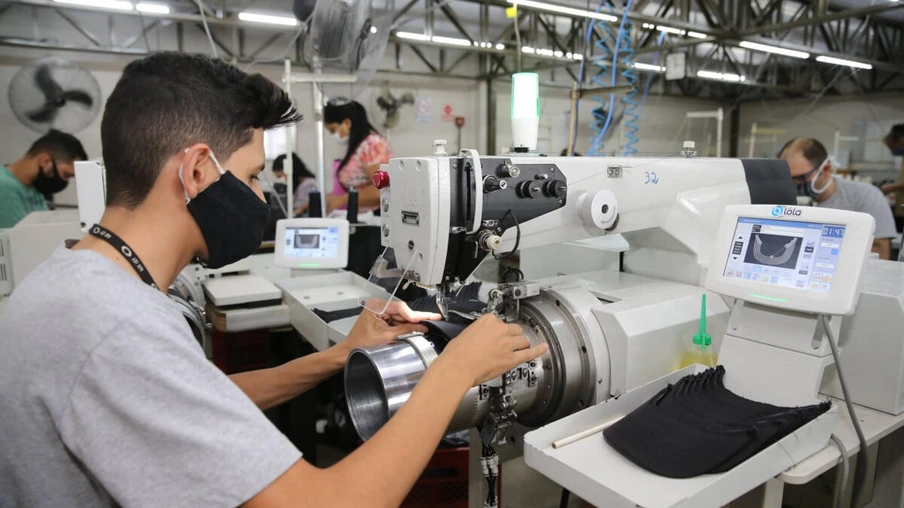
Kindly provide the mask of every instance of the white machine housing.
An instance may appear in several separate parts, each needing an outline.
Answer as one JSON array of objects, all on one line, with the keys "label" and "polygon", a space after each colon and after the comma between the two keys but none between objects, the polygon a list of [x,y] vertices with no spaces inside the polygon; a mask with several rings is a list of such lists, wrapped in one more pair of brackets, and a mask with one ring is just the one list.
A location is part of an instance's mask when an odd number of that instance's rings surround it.
[{"label": "white machine housing", "polygon": [[[481,157],[473,151],[463,151],[462,157],[441,156],[393,159],[382,168],[390,175],[390,185],[381,190],[383,245],[394,249],[398,265],[406,268],[420,285],[433,286],[448,282],[450,259],[450,239],[457,234],[467,235],[500,220],[488,216],[489,206],[496,195],[482,190],[487,177],[523,183],[525,168],[535,168],[536,178],[548,180],[561,179],[567,183],[567,194],[560,197],[560,207],[527,221],[519,220],[521,233],[518,249],[555,244],[621,232],[632,248],[624,257],[623,271],[697,285],[702,285],[704,269],[709,263],[710,247],[723,210],[727,205],[751,203],[749,161],[681,157],[657,159],[635,158],[576,158],[527,156]],[[472,168],[473,222],[455,226],[453,212],[461,187],[454,179],[465,171],[460,165]],[[508,223],[502,238],[499,254],[515,248],[517,228]],[[506,197],[501,209],[509,208],[515,216],[531,200]],[[471,272],[465,270],[455,275],[463,281]],[[785,167],[788,190],[792,189]],[[768,169],[757,169],[768,176]],[[516,183],[508,183],[509,192]]]}]

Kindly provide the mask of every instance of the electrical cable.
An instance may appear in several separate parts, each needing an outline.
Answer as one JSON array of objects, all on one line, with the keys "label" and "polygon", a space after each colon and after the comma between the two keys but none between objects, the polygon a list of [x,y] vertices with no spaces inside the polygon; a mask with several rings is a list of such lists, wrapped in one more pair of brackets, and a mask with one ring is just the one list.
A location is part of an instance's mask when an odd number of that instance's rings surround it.
[{"label": "electrical cable", "polygon": [[392,30],[409,23],[414,21],[422,19],[425,14],[441,8],[451,3],[460,0],[445,0],[445,1],[435,4],[429,8],[423,11],[421,11],[416,15],[414,15],[404,20],[400,20],[394,23],[390,26],[390,30]]},{"label": "electrical cable", "polygon": [[514,246],[510,252],[506,253],[498,256],[494,254],[494,258],[498,260],[505,259],[511,257],[514,253],[518,251],[520,245],[521,235],[520,223],[512,212],[512,210],[508,209],[501,219],[500,224],[504,223],[505,219],[507,216],[511,217],[515,224],[516,230],[516,238]]},{"label": "electrical cable", "polygon": [[841,456],[839,465],[841,469],[842,476],[835,504],[835,508],[843,508],[846,495],[848,478],[849,476],[849,465],[847,459],[847,451],[841,440],[834,434],[831,434],[831,439],[838,448]]},{"label": "electrical cable", "polygon": [[[590,56],[590,40],[597,18],[593,18],[588,24],[584,40],[584,48],[579,69],[578,84],[577,90],[578,96],[575,103],[575,113],[573,121],[574,127],[573,133],[570,142],[570,150],[574,154],[576,144],[579,119],[579,110],[581,94],[583,89],[585,65]],[[598,14],[606,2],[602,2],[598,7],[594,13]]]},{"label": "electrical cable", "polygon": [[282,62],[288,54],[294,44],[305,30],[306,26],[302,23],[294,36],[290,40],[285,49],[281,52],[279,57],[267,59],[255,59],[246,66],[244,67],[243,71],[247,73],[250,69],[253,66],[260,63],[265,63]]},{"label": "electrical cable", "polygon": [[[591,111],[593,121],[590,129],[598,134],[591,138],[587,155],[601,155],[603,147],[602,140],[611,118],[611,106],[614,101],[614,94],[610,94],[610,98],[608,111],[603,109],[606,102],[597,95],[593,95],[592,99],[600,105]],[[600,30],[602,34],[594,45],[602,54],[592,62],[599,70],[590,80],[596,87],[603,88],[608,86],[604,78],[608,72],[615,72],[614,68],[610,70],[609,60],[614,54],[607,44],[610,40],[618,38],[607,24],[602,24]]]},{"label": "electrical cable", "polygon": [[[640,105],[638,112],[638,115],[642,114],[651,84],[652,81],[655,76],[655,72],[650,72],[648,76]],[[666,34],[665,32],[661,32],[657,40],[657,47],[661,46]],[[659,58],[659,49],[654,53],[653,59],[654,65],[658,64]]]},{"label": "electrical cable", "polygon": [[626,139],[623,156],[630,156],[637,153],[636,145],[639,141],[637,134],[639,127],[637,123],[640,117],[637,111],[639,104],[636,99],[638,78],[634,65],[634,58],[635,52],[632,45],[631,34],[633,27],[633,22],[624,15],[623,20],[625,29],[619,32],[619,37],[623,39],[624,46],[621,51],[622,55],[621,62],[623,67],[622,76],[630,89],[621,100],[625,107],[623,116],[624,120],[624,135]]},{"label": "electrical cable", "polygon": [[[610,87],[616,87],[618,73],[617,72],[618,59],[621,43],[625,42],[627,46],[630,46],[630,34],[625,34],[624,29],[627,23],[631,26],[633,26],[626,15],[622,16],[618,32],[615,38],[615,47],[612,53],[612,65],[611,80]],[[600,143],[607,132],[613,115],[615,94],[610,92],[609,107],[606,122],[602,129],[599,138]],[[632,6],[634,0],[628,0],[624,12],[628,13]]]},{"label": "electrical cable", "polygon": [[561,495],[559,507],[562,508],[567,508],[570,498],[570,491],[564,488],[563,487]]},{"label": "electrical cable", "polygon": [[520,17],[516,12],[516,16],[513,19],[514,32],[516,39],[516,71],[521,73],[522,65],[522,44],[521,40],[519,23],[520,21]]},{"label": "electrical cable", "polygon": [[829,325],[829,321],[827,315],[823,314],[820,318],[830,345],[845,403],[853,426],[859,442],[860,448],[858,453],[857,466],[852,492],[852,500],[856,500],[859,496],[865,484],[867,470],[869,462],[868,450],[868,446],[851,401],[839,358],[834,333]]},{"label": "electrical cable", "polygon": [[219,57],[217,49],[207,22],[206,14],[203,6],[199,0],[194,0],[199,10],[201,16],[204,29],[207,36],[213,52],[214,58],[219,59]]}]

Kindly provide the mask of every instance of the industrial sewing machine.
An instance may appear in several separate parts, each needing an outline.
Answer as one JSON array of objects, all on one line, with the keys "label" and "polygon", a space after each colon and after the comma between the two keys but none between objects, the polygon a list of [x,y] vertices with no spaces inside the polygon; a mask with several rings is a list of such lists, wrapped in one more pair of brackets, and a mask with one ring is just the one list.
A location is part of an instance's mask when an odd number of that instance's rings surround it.
[{"label": "industrial sewing machine", "polygon": [[[490,293],[485,311],[522,325],[531,344],[548,343],[549,353],[467,393],[455,414],[448,431],[479,427],[483,444],[507,443],[508,457],[519,454],[527,432],[635,390],[676,371],[684,343],[698,325],[700,297],[711,260],[711,250],[726,206],[747,204],[792,205],[796,202],[786,165],[782,161],[683,158],[649,159],[550,158],[525,155],[482,157],[466,149],[460,155],[394,159],[377,176],[381,197],[383,243],[389,252],[374,267],[372,281],[387,289],[411,282],[435,290],[438,306],[445,316],[461,320],[474,319],[453,309],[454,294],[487,256],[503,257],[514,250],[620,233],[631,247],[621,255],[620,269],[539,280],[502,283]],[[354,425],[363,439],[372,436],[402,405],[431,361],[454,336],[439,329],[424,336],[408,336],[382,348],[354,351],[346,366],[346,395]],[[848,342],[849,347],[876,361],[887,355],[900,362],[904,357],[893,323],[904,323],[904,292],[900,283],[882,286],[876,282],[877,262],[868,262],[864,275],[863,298],[856,314],[832,325],[845,338],[877,323],[871,321],[880,311],[893,319],[879,323],[882,348],[864,347],[864,341]],[[848,372],[857,388],[851,398],[897,415],[904,408],[897,397],[878,397],[874,372]],[[709,292],[708,318],[715,347],[720,347],[735,300]],[[834,395],[839,390],[830,371],[821,390]],[[894,383],[903,387],[899,362]],[[883,272],[900,268],[882,262]],[[810,390],[819,388],[821,369]]]},{"label": "industrial sewing machine", "polygon": [[[674,371],[684,343],[697,324],[702,283],[712,241],[724,208],[731,204],[794,203],[788,168],[782,161],[679,158],[645,159],[550,158],[533,156],[480,157],[473,151],[463,151],[461,156],[393,159],[380,176],[384,245],[393,251],[396,267],[379,259],[372,278],[386,288],[385,280],[399,278],[435,289],[439,307],[448,316],[452,296],[485,258],[518,249],[621,233],[632,248],[622,256],[622,271],[608,271],[544,280],[501,284],[491,292],[486,310],[523,325],[531,343],[547,342],[549,354],[488,385],[470,390],[449,430],[480,426],[488,441],[518,442],[522,433]],[[361,350],[350,357],[347,370],[347,395],[353,420],[361,436],[370,437],[392,414],[392,407],[381,413],[371,411],[389,398],[398,399],[395,384],[409,380],[383,379],[396,371],[393,361]],[[725,327],[729,309],[717,295],[710,295],[709,318],[716,338]],[[408,343],[396,343],[393,348],[416,348]]]}]

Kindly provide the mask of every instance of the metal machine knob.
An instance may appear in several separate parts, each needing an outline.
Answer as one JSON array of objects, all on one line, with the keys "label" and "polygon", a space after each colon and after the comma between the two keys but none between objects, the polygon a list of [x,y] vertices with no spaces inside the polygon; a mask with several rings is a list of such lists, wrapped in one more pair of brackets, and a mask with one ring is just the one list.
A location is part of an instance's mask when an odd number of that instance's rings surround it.
[{"label": "metal machine knob", "polygon": [[550,197],[554,197],[558,198],[565,197],[567,193],[567,185],[564,181],[558,180],[548,180],[544,186],[544,191],[546,195]]},{"label": "metal machine knob", "polygon": [[478,242],[479,246],[484,250],[491,252],[497,251],[502,245],[502,238],[490,231],[484,231],[479,234]]},{"label": "metal machine knob", "polygon": [[506,189],[507,187],[507,182],[492,175],[484,177],[484,192],[488,193]]},{"label": "metal machine knob", "polygon": [[541,196],[544,182],[542,181],[535,180],[533,181],[526,181],[519,184],[517,188],[518,195],[523,198],[536,198]]}]

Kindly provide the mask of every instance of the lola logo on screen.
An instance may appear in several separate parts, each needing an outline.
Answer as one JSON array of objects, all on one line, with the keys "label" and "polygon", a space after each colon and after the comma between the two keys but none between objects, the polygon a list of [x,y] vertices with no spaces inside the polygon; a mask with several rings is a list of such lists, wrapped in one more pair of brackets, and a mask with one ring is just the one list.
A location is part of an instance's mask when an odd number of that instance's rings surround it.
[{"label": "lola logo on screen", "polygon": [[770,214],[775,217],[784,216],[800,216],[802,212],[800,209],[778,205],[779,206],[774,206]]}]

